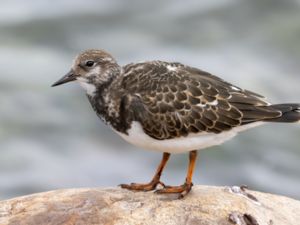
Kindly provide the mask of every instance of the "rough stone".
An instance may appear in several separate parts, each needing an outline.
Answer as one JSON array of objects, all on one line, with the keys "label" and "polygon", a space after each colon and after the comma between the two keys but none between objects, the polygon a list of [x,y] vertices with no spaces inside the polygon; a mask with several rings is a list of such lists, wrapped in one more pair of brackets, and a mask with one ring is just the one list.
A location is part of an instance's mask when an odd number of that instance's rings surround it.
[{"label": "rough stone", "polygon": [[300,202],[286,197],[252,191],[248,190],[244,187],[222,187],[194,186],[193,190],[186,198],[178,200],[171,196],[163,196],[155,194],[152,192],[132,192],[118,188],[109,188],[105,189],[97,188],[75,189],[59,190],[16,198],[0,202],[0,225],[105,225],[179,225],[232,225],[236,224],[241,225],[300,225]]}]

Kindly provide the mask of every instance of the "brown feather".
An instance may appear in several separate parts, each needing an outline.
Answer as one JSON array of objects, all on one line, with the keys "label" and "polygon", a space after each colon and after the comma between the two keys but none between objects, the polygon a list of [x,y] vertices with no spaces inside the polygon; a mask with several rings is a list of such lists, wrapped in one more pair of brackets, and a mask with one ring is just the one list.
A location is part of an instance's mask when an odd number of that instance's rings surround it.
[{"label": "brown feather", "polygon": [[[281,113],[277,110],[269,107],[267,102],[262,99],[262,96],[247,90],[240,89],[221,79],[204,71],[177,63],[169,63],[157,61],[141,63],[124,67],[124,74],[127,75],[123,78],[122,85],[127,92],[125,98],[132,103],[126,108],[127,115],[131,116],[131,121],[136,121],[140,122],[145,132],[150,136],[156,139],[168,139],[181,136],[185,136],[191,133],[199,133],[204,132],[219,133],[247,123],[277,117]],[[168,70],[168,65],[177,68],[173,70]]]}]

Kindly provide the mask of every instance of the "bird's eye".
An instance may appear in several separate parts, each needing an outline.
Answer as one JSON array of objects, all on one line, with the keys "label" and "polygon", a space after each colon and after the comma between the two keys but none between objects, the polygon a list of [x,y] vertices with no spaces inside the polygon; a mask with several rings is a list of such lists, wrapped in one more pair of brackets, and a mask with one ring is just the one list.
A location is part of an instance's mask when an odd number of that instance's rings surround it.
[{"label": "bird's eye", "polygon": [[87,61],[86,61],[85,65],[88,67],[92,67],[93,66],[95,62],[93,61],[89,61],[91,60]]}]

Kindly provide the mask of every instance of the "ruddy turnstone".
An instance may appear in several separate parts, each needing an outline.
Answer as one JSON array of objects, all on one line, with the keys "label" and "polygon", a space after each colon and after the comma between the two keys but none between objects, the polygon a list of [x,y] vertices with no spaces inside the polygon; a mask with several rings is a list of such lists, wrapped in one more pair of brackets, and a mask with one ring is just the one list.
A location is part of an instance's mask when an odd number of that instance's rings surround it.
[{"label": "ruddy turnstone", "polygon": [[[151,61],[129,64],[121,67],[110,54],[102,50],[87,50],[77,56],[69,72],[52,86],[60,85],[75,80],[86,90],[88,99],[99,118],[108,125],[118,134],[128,142],[139,147],[163,152],[163,156],[154,176],[148,184],[140,184],[134,183],[121,185],[122,188],[137,191],[148,191],[156,189],[157,185],[161,184],[163,188],[155,191],[160,194],[171,193],[177,193],[179,197],[185,196],[192,188],[192,178],[197,154],[197,150],[220,144],[230,139],[240,132],[269,122],[284,122],[291,123],[300,121],[300,104],[272,104],[266,101],[264,97],[251,91],[242,89],[211,74],[202,70],[175,62]],[[186,179],[183,185],[177,186],[165,186],[160,180],[162,172],[169,158],[171,153],[184,153],[189,151],[189,164]]]}]

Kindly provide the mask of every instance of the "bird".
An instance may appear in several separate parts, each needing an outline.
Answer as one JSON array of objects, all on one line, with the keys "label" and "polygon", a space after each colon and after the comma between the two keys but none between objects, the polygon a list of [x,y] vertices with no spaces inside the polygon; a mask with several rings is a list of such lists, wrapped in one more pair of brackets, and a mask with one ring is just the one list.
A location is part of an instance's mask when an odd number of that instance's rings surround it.
[{"label": "bird", "polygon": [[[192,179],[199,150],[220,144],[232,138],[238,133],[270,122],[287,123],[300,123],[300,103],[271,104],[261,95],[234,85],[212,74],[191,66],[176,62],[169,62],[157,60],[133,63],[122,66],[118,64],[114,57],[104,50],[90,49],[84,51],[77,55],[69,72],[51,86],[56,86],[76,80],[86,92],[89,102],[99,118],[126,141],[141,148],[162,152],[162,158],[150,183],[142,183],[120,184],[121,188],[133,191],[154,191],[158,194],[174,194],[181,198],[185,197],[191,190],[193,185]],[[189,153],[189,162],[185,180],[182,185],[174,186],[165,185],[160,178],[171,154]]]}]

